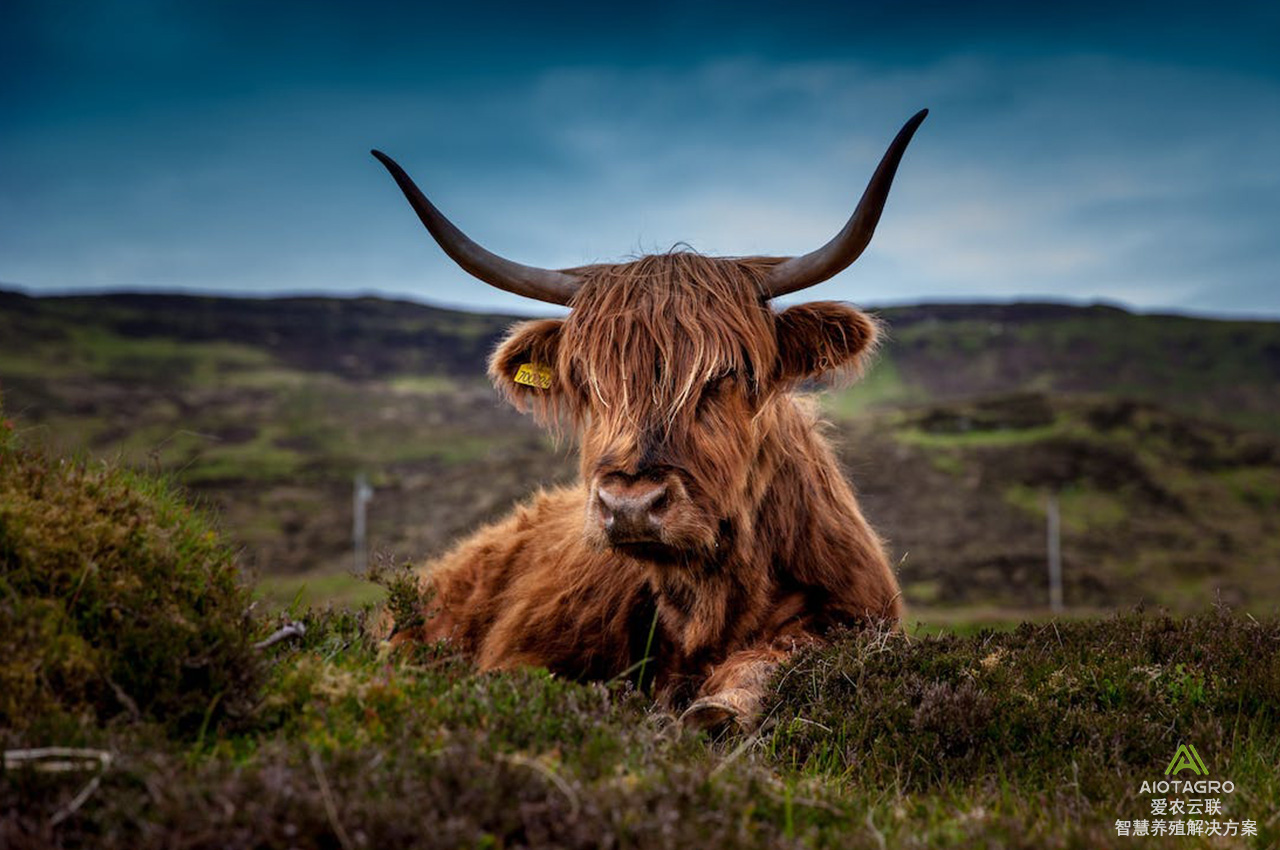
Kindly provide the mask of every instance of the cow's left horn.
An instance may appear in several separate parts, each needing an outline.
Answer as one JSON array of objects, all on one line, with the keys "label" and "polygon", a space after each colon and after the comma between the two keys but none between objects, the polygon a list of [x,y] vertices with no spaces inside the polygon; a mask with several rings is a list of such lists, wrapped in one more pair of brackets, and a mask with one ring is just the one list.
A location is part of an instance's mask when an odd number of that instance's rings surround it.
[{"label": "cow's left horn", "polygon": [[842,230],[824,246],[808,254],[791,258],[774,267],[763,284],[764,295],[768,298],[784,295],[822,282],[841,272],[855,261],[869,244],[880,217],[899,163],[911,138],[928,113],[926,109],[920,111],[905,124],[886,151],[851,218]]},{"label": "cow's left horn", "polygon": [[512,293],[546,302],[562,305],[568,304],[580,285],[580,280],[572,274],[524,265],[506,259],[487,250],[469,238],[451,222],[430,202],[406,173],[394,160],[375,149],[372,154],[386,167],[427,229],[445,252],[464,270],[488,284]]}]

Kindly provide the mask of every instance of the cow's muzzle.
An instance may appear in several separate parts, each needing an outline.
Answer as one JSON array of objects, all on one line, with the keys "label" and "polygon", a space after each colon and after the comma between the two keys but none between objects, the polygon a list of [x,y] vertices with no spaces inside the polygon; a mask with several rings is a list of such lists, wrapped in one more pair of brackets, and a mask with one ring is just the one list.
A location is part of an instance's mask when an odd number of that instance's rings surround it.
[{"label": "cow's muzzle", "polygon": [[678,486],[667,480],[654,481],[650,478],[614,473],[601,478],[597,485],[595,506],[602,529],[610,544],[620,546],[660,543],[663,539],[662,533],[665,518],[670,508]]}]

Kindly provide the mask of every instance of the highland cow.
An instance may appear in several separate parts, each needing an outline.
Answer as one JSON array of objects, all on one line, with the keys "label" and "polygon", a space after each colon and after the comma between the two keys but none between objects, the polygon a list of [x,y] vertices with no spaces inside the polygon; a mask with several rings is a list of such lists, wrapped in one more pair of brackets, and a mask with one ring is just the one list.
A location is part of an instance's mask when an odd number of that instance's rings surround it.
[{"label": "highland cow", "polygon": [[645,257],[632,262],[555,271],[524,266],[491,253],[469,239],[438,211],[394,161],[375,150],[436,242],[466,271],[497,288],[571,308],[567,318],[527,321],[514,327],[489,360],[489,375],[507,400],[551,428],[571,431],[580,446],[580,482],[538,494],[507,518],[482,529],[426,568],[422,576],[433,595],[424,625],[397,635],[396,640],[449,640],[488,670],[532,664],[574,678],[608,678],[642,667],[650,673],[659,701],[697,727],[755,723],[772,673],[796,649],[822,641],[836,628],[901,618],[900,592],[879,538],[867,523],[821,429],[813,405],[796,392],[822,381],[860,374],[877,342],[877,322],[850,305],[815,301],[775,312],[769,300],[824,281],[852,264],[872,238],[900,159],[926,111],[908,121],[885,153],[850,221],[827,245],[801,257],[710,258],[687,250]]}]

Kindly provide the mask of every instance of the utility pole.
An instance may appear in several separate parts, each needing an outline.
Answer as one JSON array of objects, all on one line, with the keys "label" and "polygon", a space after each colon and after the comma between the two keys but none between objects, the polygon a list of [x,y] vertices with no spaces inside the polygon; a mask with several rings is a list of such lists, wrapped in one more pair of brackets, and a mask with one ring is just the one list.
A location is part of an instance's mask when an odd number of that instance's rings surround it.
[{"label": "utility pole", "polygon": [[360,472],[355,476],[353,499],[353,542],[354,568],[357,574],[363,574],[367,567],[367,546],[366,541],[367,519],[367,506],[373,495],[373,491],[364,472]]},{"label": "utility pole", "polygon": [[1063,612],[1062,568],[1061,557],[1059,499],[1056,490],[1048,492],[1046,513],[1047,519],[1047,550],[1049,581],[1049,600],[1052,613],[1059,614]]}]

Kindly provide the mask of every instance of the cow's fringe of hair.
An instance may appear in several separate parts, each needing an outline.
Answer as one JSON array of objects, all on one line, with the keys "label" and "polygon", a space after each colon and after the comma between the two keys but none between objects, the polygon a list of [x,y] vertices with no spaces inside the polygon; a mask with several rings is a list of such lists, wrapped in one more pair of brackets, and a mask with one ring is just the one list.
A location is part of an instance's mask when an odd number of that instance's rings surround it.
[{"label": "cow's fringe of hair", "polygon": [[[573,344],[561,347],[560,367],[572,370],[601,407],[632,422],[656,414],[669,425],[710,379],[735,373],[752,382],[761,381],[778,356],[769,308],[759,295],[765,274],[780,258],[711,259],[688,249],[647,256],[627,264],[590,266],[571,270],[585,281],[571,304],[574,309],[564,327]],[[700,317],[716,315],[716,324],[710,327]]]},{"label": "cow's fringe of hair", "polygon": [[[502,361],[508,345],[500,346],[489,369],[509,402],[523,412],[528,412],[559,441],[568,433],[579,432],[592,417],[608,416],[628,425],[673,428],[681,415],[690,415],[703,386],[716,377],[734,374],[757,391],[815,391],[846,386],[859,379],[881,335],[878,320],[862,315],[868,329],[861,339],[830,338],[830,333],[846,334],[844,324],[814,325],[812,341],[800,344],[816,359],[812,372],[780,378],[774,373],[780,354],[774,313],[761,289],[768,271],[785,258],[769,257],[725,258],[704,256],[682,245],[668,253],[644,256],[628,263],[593,265],[567,270],[584,281],[565,320],[538,320],[516,326],[508,339],[521,342],[511,354],[553,367],[558,385],[555,392],[530,391],[498,378],[514,371],[515,362]],[[851,347],[862,353],[848,357]]]}]

